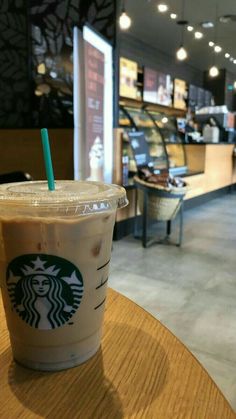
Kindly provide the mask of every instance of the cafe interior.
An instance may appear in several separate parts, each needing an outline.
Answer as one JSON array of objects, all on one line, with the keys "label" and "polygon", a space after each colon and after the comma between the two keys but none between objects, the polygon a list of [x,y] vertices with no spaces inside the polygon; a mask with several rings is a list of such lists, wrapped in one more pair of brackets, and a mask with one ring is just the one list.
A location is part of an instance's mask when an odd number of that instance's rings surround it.
[{"label": "cafe interior", "polygon": [[[101,352],[81,366],[60,374],[57,380],[55,373],[27,373],[14,367],[7,351],[9,345],[6,325],[0,356],[3,371],[2,382],[8,404],[0,398],[0,418],[20,417],[107,418],[233,418],[236,410],[236,290],[235,267],[236,221],[236,0],[119,0],[19,1],[4,0],[0,5],[0,184],[46,180],[40,133],[42,127],[48,130],[55,181],[88,180],[123,186],[129,204],[117,211],[114,227],[108,285],[110,294],[106,304],[104,341]],[[85,394],[77,404],[75,391],[69,389],[69,382],[91,392],[91,401]],[[49,396],[54,387],[55,412],[51,414]],[[97,385],[92,385],[93,367],[96,380]],[[150,349],[150,358],[144,348]],[[132,339],[129,346],[123,343]],[[45,387],[40,389],[40,379]]]}]

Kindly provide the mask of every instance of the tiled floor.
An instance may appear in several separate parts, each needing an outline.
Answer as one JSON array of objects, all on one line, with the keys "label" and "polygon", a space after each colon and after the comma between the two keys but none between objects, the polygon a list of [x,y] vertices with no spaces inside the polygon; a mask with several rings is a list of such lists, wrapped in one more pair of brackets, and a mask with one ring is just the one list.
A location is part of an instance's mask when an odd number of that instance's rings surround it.
[{"label": "tiled floor", "polygon": [[156,317],[187,345],[208,371],[236,411],[236,194],[231,194],[185,212],[184,243],[182,249],[172,245],[154,245],[148,249],[143,249],[139,241],[130,236],[114,244],[111,267],[110,286],[122,293],[139,304]]}]

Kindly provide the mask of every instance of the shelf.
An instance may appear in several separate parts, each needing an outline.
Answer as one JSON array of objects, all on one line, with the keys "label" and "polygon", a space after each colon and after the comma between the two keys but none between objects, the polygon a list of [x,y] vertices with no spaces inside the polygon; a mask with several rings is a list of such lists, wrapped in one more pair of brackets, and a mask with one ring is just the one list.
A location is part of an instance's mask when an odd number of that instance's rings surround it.
[{"label": "shelf", "polygon": [[171,107],[164,106],[155,104],[149,102],[145,102],[140,99],[136,100],[137,99],[131,99],[124,97],[120,97],[119,104],[125,106],[134,106],[139,108],[146,107],[150,110],[156,111],[162,113],[168,114],[168,115],[184,117],[186,115],[187,111],[188,110],[182,110]]}]

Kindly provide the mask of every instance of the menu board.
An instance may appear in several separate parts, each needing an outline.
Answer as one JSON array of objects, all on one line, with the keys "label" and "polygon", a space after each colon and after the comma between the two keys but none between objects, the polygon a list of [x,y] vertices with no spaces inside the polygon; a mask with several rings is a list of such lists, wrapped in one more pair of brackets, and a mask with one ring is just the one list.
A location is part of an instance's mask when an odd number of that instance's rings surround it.
[{"label": "menu board", "polygon": [[127,98],[136,99],[137,97],[137,88],[138,68],[138,64],[135,62],[122,57],[120,59],[120,96],[126,97]]},{"label": "menu board", "polygon": [[198,92],[197,97],[197,105],[198,109],[200,109],[205,106],[205,90],[201,88],[198,88],[197,91]]},{"label": "menu board", "polygon": [[195,108],[197,105],[197,86],[190,84],[189,87],[188,97],[189,105],[190,109],[195,110]]},{"label": "menu board", "polygon": [[185,81],[180,79],[175,79],[174,82],[174,97],[173,104],[174,108],[185,110],[186,108],[187,90],[187,86]]},{"label": "menu board", "polygon": [[145,66],[144,71],[144,86],[143,99],[144,101],[162,105],[167,106],[172,106],[172,96],[173,88],[171,79],[170,75],[165,74],[151,69]]},{"label": "menu board", "polygon": [[205,106],[209,107],[210,105],[211,107],[212,93],[210,91],[206,90],[205,91]]},{"label": "menu board", "polygon": [[130,142],[131,147],[133,152],[137,167],[146,166],[147,164],[148,166],[151,161],[148,144],[147,143],[144,133],[144,132],[139,131],[141,132],[129,132],[128,134]]}]

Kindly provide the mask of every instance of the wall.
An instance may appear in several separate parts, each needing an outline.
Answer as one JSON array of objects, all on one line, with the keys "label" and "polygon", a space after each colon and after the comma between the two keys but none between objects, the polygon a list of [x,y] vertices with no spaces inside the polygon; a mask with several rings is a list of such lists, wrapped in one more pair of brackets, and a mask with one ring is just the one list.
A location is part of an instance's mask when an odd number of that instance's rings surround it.
[{"label": "wall", "polygon": [[[0,129],[0,153],[1,157],[0,162],[0,173],[2,174],[17,171],[21,171],[29,173],[33,178],[35,180],[45,179],[45,169],[41,141],[40,134],[40,130],[36,129],[19,129],[15,130],[9,129]],[[73,179],[73,129],[50,129],[49,131],[51,150],[55,179]]]},{"label": "wall", "polygon": [[141,41],[127,34],[119,33],[118,37],[118,41],[119,51],[120,55],[135,61],[141,66],[145,65],[171,75],[172,77],[181,78],[200,87],[204,86],[203,85],[203,72],[185,63],[177,62],[174,56],[173,57],[161,51],[156,49]]},{"label": "wall", "polygon": [[29,125],[30,94],[29,81],[30,77],[28,63],[29,49],[28,36],[28,32],[26,0],[0,0],[0,72],[1,76],[0,81],[0,127],[21,127]]},{"label": "wall", "polygon": [[[115,15],[116,1],[110,0],[30,0],[0,0],[0,72],[1,76],[0,85],[0,128],[11,128],[45,126],[54,127],[73,127],[73,95],[72,51],[73,29],[74,24],[81,27],[85,22],[89,22],[109,40],[115,40]],[[41,74],[38,67],[42,63],[40,70]]]}]

